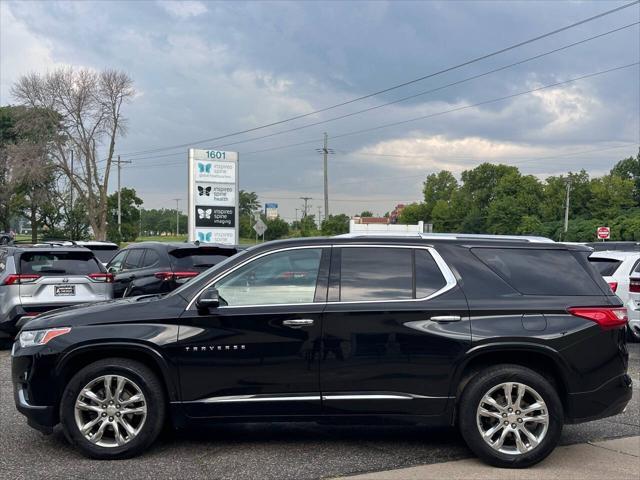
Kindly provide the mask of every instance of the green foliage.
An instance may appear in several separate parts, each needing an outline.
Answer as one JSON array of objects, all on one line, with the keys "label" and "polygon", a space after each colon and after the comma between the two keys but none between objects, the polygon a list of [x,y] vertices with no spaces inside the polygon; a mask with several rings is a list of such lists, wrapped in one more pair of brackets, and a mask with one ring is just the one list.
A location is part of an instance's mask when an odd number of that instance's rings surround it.
[{"label": "green foliage", "polygon": [[360,213],[361,214],[356,214],[356,216],[363,217],[373,217],[374,215],[372,212],[368,210],[365,210]]},{"label": "green foliage", "polygon": [[320,230],[318,230],[317,224],[314,215],[308,215],[298,221],[294,221],[291,225],[292,231],[291,237],[303,237],[320,236]]},{"label": "green foliage", "polygon": [[[637,199],[640,175],[640,156],[636,158],[631,157],[616,164],[610,175],[590,179],[586,171],[549,177],[543,182],[531,175],[522,175],[516,167],[484,163],[473,169],[464,171],[459,185],[452,174],[446,171],[429,175],[424,183],[424,202],[407,205],[400,216],[399,223],[415,224],[421,221],[434,224],[434,231],[449,232],[542,235],[558,240],[577,241],[594,241],[597,227],[606,225],[612,228],[612,240],[634,240],[640,238],[640,210]],[[570,187],[569,229],[565,236],[563,226],[567,187],[568,182]]]},{"label": "green foliage", "polygon": [[133,242],[137,237],[140,230],[140,215],[141,211],[140,206],[144,203],[136,194],[135,189],[125,188],[121,188],[121,227],[119,232],[118,225],[118,194],[116,192],[109,196],[107,201],[108,209],[108,221],[107,236],[108,240],[118,243],[123,242]]},{"label": "green foliage", "polygon": [[[349,232],[349,225],[350,219],[347,215],[343,214],[336,215],[329,215],[329,217],[322,222],[321,227],[321,231],[322,235],[330,236],[347,233]],[[366,211],[360,216],[372,216],[370,215],[364,215],[364,213],[371,213]]]},{"label": "green foliage", "polygon": [[265,240],[273,240],[283,238],[289,235],[289,224],[284,220],[279,217],[272,219],[264,220],[267,226],[267,230],[265,233]]}]

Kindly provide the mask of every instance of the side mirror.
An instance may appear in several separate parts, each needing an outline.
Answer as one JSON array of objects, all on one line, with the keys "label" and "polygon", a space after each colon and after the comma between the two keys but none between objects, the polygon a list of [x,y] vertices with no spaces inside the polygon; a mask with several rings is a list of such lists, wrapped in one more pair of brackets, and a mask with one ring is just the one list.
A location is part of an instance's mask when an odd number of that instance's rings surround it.
[{"label": "side mirror", "polygon": [[114,267],[109,267],[107,270],[108,273],[115,274],[117,273],[117,269]]},{"label": "side mirror", "polygon": [[218,292],[215,287],[211,287],[204,290],[197,299],[196,304],[198,310],[207,310],[210,308],[215,308],[219,306],[220,300]]}]

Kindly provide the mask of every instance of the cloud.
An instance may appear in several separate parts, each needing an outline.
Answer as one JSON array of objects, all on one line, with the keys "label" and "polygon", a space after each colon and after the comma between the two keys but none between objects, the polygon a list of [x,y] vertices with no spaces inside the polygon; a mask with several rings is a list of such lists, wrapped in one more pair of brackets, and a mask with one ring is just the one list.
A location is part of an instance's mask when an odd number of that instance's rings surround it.
[{"label": "cloud", "polygon": [[0,2],[0,30],[2,34],[0,45],[0,104],[6,104],[11,102],[10,87],[20,76],[33,71],[44,72],[60,65],[54,61],[52,51],[52,42],[46,38],[40,37],[31,32],[25,23],[16,18],[8,2]]},{"label": "cloud", "polygon": [[195,0],[184,0],[180,1],[162,0],[156,1],[166,12],[175,17],[183,19],[200,16],[208,11],[207,7],[203,2]]}]

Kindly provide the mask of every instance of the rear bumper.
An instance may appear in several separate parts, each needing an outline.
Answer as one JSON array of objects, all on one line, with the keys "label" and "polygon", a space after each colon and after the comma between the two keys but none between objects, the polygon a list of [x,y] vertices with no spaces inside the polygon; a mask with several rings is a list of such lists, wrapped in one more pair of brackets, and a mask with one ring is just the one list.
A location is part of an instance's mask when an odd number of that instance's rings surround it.
[{"label": "rear bumper", "polygon": [[623,374],[611,379],[595,390],[589,392],[569,393],[567,399],[568,415],[566,419],[566,423],[579,423],[591,421],[615,415],[622,413],[632,396],[632,379],[628,374]]},{"label": "rear bumper", "polygon": [[627,304],[629,329],[633,332],[636,337],[640,337],[640,306],[637,305],[635,300],[631,299],[627,302]]}]

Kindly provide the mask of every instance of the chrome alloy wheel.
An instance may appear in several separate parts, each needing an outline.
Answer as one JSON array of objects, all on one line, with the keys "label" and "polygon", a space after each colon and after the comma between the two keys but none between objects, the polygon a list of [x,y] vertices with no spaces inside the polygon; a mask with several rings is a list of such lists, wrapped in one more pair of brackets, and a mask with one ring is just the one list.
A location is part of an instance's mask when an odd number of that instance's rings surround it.
[{"label": "chrome alloy wheel", "polygon": [[102,447],[118,447],[126,444],[136,437],[144,425],[147,415],[147,405],[145,397],[140,388],[131,380],[119,375],[106,375],[94,379],[81,390],[75,402],[75,417],[76,425],[83,436],[92,443]]},{"label": "chrome alloy wheel", "polygon": [[529,452],[536,448],[545,438],[549,425],[549,412],[543,399],[534,389],[522,383],[509,382],[500,384],[494,387],[485,394],[478,405],[476,416],[478,429],[484,441],[493,449],[504,454],[517,455]]}]

